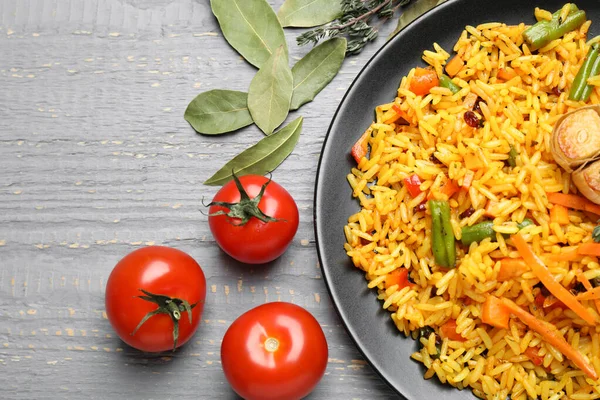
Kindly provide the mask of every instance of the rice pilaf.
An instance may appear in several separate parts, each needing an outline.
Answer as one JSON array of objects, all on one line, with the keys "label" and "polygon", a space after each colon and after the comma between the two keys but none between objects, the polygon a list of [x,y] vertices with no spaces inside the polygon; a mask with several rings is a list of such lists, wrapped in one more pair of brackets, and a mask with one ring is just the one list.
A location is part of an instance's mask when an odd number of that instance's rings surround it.
[{"label": "rice pilaf", "polygon": [[[597,217],[583,211],[569,210],[566,224],[555,222],[551,216],[554,205],[548,202],[548,193],[575,193],[570,177],[554,160],[550,151],[553,126],[561,116],[584,105],[600,103],[600,78],[587,81],[595,87],[588,102],[570,100],[568,91],[591,46],[586,43],[590,22],[532,53],[521,36],[528,25],[509,26],[500,22],[465,27],[453,50],[465,63],[452,79],[459,91],[437,86],[421,97],[409,90],[416,68],[402,79],[395,102],[376,107],[376,121],[366,130],[369,151],[347,177],[362,210],[349,218],[344,230],[347,241],[345,248],[354,265],[364,271],[369,287],[375,289],[398,329],[420,341],[420,349],[411,356],[426,367],[425,379],[434,377],[460,389],[469,387],[478,398],[510,399],[591,399],[600,398],[600,383],[589,377],[539,334],[517,318],[511,317],[507,330],[482,323],[482,306],[490,295],[511,300],[538,319],[551,323],[574,349],[578,350],[596,371],[600,372],[600,339],[598,326],[591,326],[568,307],[544,307],[536,301],[546,290],[526,263],[524,269],[510,277],[501,271],[501,260],[521,258],[509,238],[519,231],[561,285],[571,289],[579,282],[578,276],[590,281],[600,277],[600,265],[596,256],[581,256],[572,261],[555,261],[582,243],[591,242]],[[432,217],[426,201],[431,198],[449,202],[452,234],[460,242],[463,227],[493,220],[494,236],[456,248],[456,268],[438,267],[432,253]],[[434,42],[433,49],[424,51],[422,59],[440,76],[452,56]],[[581,300],[585,308],[598,320],[596,300]],[[411,193],[404,180],[416,175],[418,191]],[[470,126],[464,114],[474,108],[477,126]],[[389,115],[400,112],[408,124],[390,122]],[[550,12],[536,9],[537,19],[551,19]],[[449,194],[441,189],[451,181],[458,189]],[[406,269],[405,281],[389,276]],[[450,320],[457,335],[443,333]],[[523,220],[529,219],[534,223],[521,228]],[[514,76],[501,74],[508,69]]]}]

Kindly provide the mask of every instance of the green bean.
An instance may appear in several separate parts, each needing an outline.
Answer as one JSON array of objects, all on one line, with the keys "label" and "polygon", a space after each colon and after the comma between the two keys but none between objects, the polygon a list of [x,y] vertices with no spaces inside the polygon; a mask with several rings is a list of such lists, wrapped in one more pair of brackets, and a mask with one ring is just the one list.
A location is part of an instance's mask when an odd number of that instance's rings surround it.
[{"label": "green bean", "polygon": [[596,64],[597,64],[599,57],[599,49],[598,45],[593,45],[590,49],[572,84],[569,96],[570,100],[578,101],[583,100],[583,95],[588,85],[587,80],[591,75]]},{"label": "green bean", "polygon": [[430,200],[429,205],[432,218],[432,249],[436,263],[441,267],[450,268],[455,267],[456,259],[455,239],[450,220],[450,207],[448,201]]},{"label": "green bean", "polygon": [[[487,238],[494,242],[496,241],[496,231],[494,231],[493,226],[494,226],[493,221],[485,221],[472,226],[466,226],[462,228],[461,233],[461,243],[466,246],[468,246],[474,242],[479,242]],[[535,224],[531,219],[526,218],[522,222],[517,225],[520,230],[527,226]],[[508,237],[510,235],[503,234],[504,237]]]},{"label": "green bean", "polygon": [[453,94],[457,93],[461,90],[460,86],[459,86],[452,82],[451,78],[446,75],[442,74],[439,78],[440,86],[451,90]]},{"label": "green bean", "polygon": [[461,233],[461,243],[466,246],[468,246],[474,242],[479,242],[487,238],[495,240],[495,232],[493,229],[493,221],[486,221],[470,226],[466,226],[462,228]]},{"label": "green bean", "polygon": [[523,38],[528,44],[531,50],[536,50],[545,46],[551,42],[580,27],[586,20],[586,15],[585,11],[580,10],[572,3],[570,12],[564,21],[560,21],[561,10],[554,13],[550,21],[540,21],[533,25],[523,32]]},{"label": "green bean", "polygon": [[587,79],[591,77],[593,77],[599,74],[600,72],[600,51],[599,49],[599,54],[595,61],[593,65],[589,76],[585,79],[584,83],[585,83],[583,91],[581,92],[581,96],[580,101],[587,101],[591,95],[593,89],[592,85],[587,84]]},{"label": "green bean", "polygon": [[507,161],[510,167],[516,167],[516,159],[518,155],[518,154],[515,148],[512,145],[510,146],[509,157]]}]

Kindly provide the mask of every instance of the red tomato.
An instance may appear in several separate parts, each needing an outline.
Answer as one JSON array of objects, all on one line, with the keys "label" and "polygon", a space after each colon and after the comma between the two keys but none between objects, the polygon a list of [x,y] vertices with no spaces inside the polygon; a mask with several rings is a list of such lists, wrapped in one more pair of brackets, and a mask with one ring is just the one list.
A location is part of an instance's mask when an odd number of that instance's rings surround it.
[{"label": "red tomato", "polygon": [[[260,264],[269,262],[277,258],[285,252],[292,240],[297,230],[299,221],[298,209],[295,202],[291,196],[283,187],[263,176],[255,175],[246,175],[232,180],[226,184],[217,192],[209,209],[209,226],[214,237],[219,246],[228,254],[239,261],[250,264]],[[235,184],[238,178],[243,189],[243,194]],[[261,188],[264,188],[264,193],[260,197]]]},{"label": "red tomato", "polygon": [[[111,273],[106,286],[105,303],[107,316],[112,326],[120,338],[130,346],[146,352],[159,352],[174,349],[174,329],[176,323],[179,329],[176,347],[181,346],[193,336],[199,324],[204,304],[206,289],[205,275],[199,265],[191,256],[177,249],[158,246],[152,246],[135,250],[119,261]],[[151,316],[136,329],[145,316],[162,307],[165,312]],[[191,306],[191,323],[190,313],[186,311],[184,301]],[[178,313],[180,319],[176,322]]]},{"label": "red tomato", "polygon": [[250,310],[238,318],[229,328],[224,336],[221,348],[221,361],[226,378],[237,393],[246,400],[290,400],[303,398],[315,388],[325,372],[328,358],[328,349],[325,336],[317,320],[307,311],[301,307],[290,303],[274,302],[262,305]]}]

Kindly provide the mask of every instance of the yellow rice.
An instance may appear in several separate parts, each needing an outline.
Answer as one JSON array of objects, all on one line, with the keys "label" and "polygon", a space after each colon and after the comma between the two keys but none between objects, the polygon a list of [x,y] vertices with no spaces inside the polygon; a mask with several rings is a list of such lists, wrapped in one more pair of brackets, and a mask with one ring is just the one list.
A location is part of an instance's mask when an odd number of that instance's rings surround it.
[{"label": "yellow rice", "polygon": [[[501,233],[516,233],[516,225],[528,215],[536,224],[521,231],[537,254],[557,254],[562,246],[574,246],[589,241],[596,221],[578,211],[569,210],[570,225],[550,224],[550,208],[545,192],[574,192],[569,176],[556,164],[550,152],[550,137],[554,123],[564,114],[585,104],[567,100],[570,86],[590,46],[586,43],[589,20],[582,27],[533,54],[521,40],[526,24],[511,26],[496,22],[466,27],[452,50],[467,63],[452,81],[462,89],[456,95],[444,88],[435,88],[425,97],[417,96],[408,89],[414,69],[402,80],[395,102],[376,107],[376,121],[368,128],[370,152],[347,177],[362,210],[348,219],[345,249],[356,267],[364,271],[369,287],[375,289],[398,329],[407,335],[424,326],[438,327],[452,317],[466,342],[443,339],[438,358],[434,334],[421,340],[422,348],[411,357],[426,366],[425,379],[434,378],[461,389],[469,387],[477,397],[495,399],[563,399],[600,399],[600,383],[590,379],[540,336],[515,318],[511,318],[508,331],[481,323],[481,306],[488,294],[509,298],[528,309],[540,289],[534,286],[540,281],[530,272],[504,283],[496,280],[500,258],[519,255],[513,247],[508,245]],[[469,191],[461,191],[450,200],[454,234],[460,240],[461,227],[483,221],[487,200],[497,201],[494,223],[497,241],[485,240],[466,249],[458,245],[456,269],[444,270],[435,265],[431,249],[431,221],[427,210],[417,212],[416,207],[424,201],[428,189],[440,187],[442,174],[461,185],[467,171],[463,161],[466,154],[476,155],[485,166],[477,170]],[[571,311],[558,310],[546,312],[537,309],[535,316],[556,325],[568,342],[585,356],[600,373],[600,327],[589,327]],[[586,257],[577,262],[546,262],[556,279],[567,287],[575,282],[577,273],[582,272],[590,279],[600,276],[600,266],[596,257]],[[477,130],[464,123],[464,98],[470,93],[478,94],[485,125]],[[385,124],[382,117],[394,104],[417,118],[417,126]],[[416,286],[399,289],[397,285],[385,289],[385,275],[398,268],[407,268]],[[451,55],[435,43],[433,49],[424,51],[422,59],[440,73]],[[415,173],[421,178],[423,193],[416,198],[410,196],[401,180]],[[537,366],[523,354],[528,347],[538,347],[544,364]],[[506,82],[497,78],[498,68],[513,67],[520,75]],[[595,87],[588,104],[600,103],[600,77],[588,80]],[[518,150],[517,167],[505,167],[511,145]],[[535,15],[538,20],[551,18],[548,11],[536,9]],[[591,300],[584,304],[595,316],[599,312]],[[475,211],[471,216],[459,217],[471,206]]]}]

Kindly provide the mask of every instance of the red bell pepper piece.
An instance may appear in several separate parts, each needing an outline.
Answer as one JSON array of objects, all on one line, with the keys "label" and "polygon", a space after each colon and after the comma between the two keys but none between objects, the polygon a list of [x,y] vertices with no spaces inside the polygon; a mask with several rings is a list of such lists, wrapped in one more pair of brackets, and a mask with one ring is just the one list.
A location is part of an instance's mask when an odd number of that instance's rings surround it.
[{"label": "red bell pepper piece", "polygon": [[358,165],[361,159],[367,155],[368,147],[368,139],[370,135],[370,131],[368,129],[357,141],[352,147],[351,152],[352,157],[353,157]]},{"label": "red bell pepper piece", "polygon": [[403,179],[403,181],[410,195],[414,198],[418,196],[422,191],[420,188],[420,186],[422,183],[418,175],[417,174],[413,174],[413,175]]},{"label": "red bell pepper piece", "polygon": [[524,352],[523,354],[527,356],[536,366],[539,366],[543,364],[543,357],[538,355],[538,353],[540,349],[539,347],[528,347]]},{"label": "red bell pepper piece", "polygon": [[398,268],[388,274],[385,280],[385,287],[386,289],[394,285],[398,285],[398,290],[400,290],[407,286],[411,286],[416,285],[408,280],[408,270],[405,268]]}]

